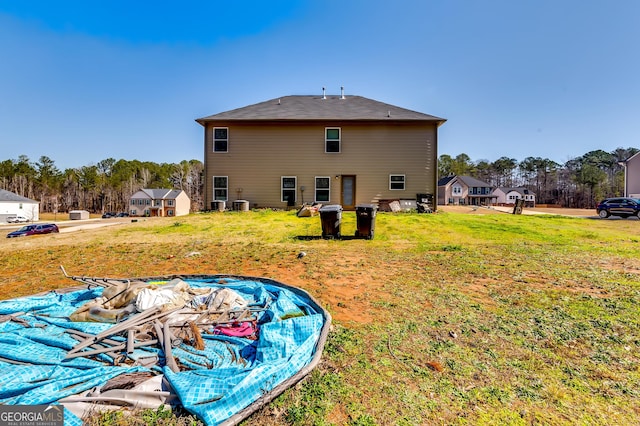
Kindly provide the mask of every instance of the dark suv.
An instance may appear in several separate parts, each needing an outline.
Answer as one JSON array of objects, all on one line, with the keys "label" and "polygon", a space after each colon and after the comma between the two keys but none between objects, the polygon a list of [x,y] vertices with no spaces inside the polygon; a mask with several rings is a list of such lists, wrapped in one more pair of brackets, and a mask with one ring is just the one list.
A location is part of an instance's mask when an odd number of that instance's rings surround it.
[{"label": "dark suv", "polygon": [[638,216],[640,213],[640,199],[620,197],[618,198],[609,198],[602,201],[597,205],[596,210],[598,214],[601,218],[606,218],[611,215],[625,218],[634,215]]}]

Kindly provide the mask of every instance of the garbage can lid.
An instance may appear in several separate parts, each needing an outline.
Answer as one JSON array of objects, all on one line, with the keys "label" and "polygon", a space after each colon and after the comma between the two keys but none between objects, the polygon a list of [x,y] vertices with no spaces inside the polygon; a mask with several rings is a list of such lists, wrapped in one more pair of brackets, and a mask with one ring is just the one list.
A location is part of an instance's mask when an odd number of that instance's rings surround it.
[{"label": "garbage can lid", "polygon": [[319,210],[320,212],[325,211],[342,211],[342,206],[340,205],[323,205]]},{"label": "garbage can lid", "polygon": [[375,209],[378,207],[374,204],[363,203],[356,205],[356,209]]}]

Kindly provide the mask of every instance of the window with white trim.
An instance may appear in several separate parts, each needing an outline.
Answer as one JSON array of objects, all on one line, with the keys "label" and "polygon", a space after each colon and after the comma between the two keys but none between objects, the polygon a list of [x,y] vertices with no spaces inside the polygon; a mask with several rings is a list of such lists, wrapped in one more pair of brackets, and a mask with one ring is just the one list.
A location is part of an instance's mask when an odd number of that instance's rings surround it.
[{"label": "window with white trim", "polygon": [[456,195],[460,195],[462,192],[462,188],[459,186],[456,185],[452,187],[452,194]]},{"label": "window with white trim", "polygon": [[341,128],[325,128],[325,153],[341,153]]},{"label": "window with white trim", "polygon": [[389,189],[392,190],[405,190],[405,175],[403,174],[392,174],[390,175],[389,176]]},{"label": "window with white trim", "polygon": [[315,202],[330,202],[330,186],[331,178],[327,176],[325,177],[315,177]]},{"label": "window with white trim", "polygon": [[228,201],[228,176],[213,176],[213,199],[220,201]]},{"label": "window with white trim", "polygon": [[296,197],[297,177],[295,176],[281,176],[281,201],[294,204],[296,201]]},{"label": "window with white trim", "polygon": [[213,129],[213,152],[228,152],[228,128],[222,128],[217,127]]}]

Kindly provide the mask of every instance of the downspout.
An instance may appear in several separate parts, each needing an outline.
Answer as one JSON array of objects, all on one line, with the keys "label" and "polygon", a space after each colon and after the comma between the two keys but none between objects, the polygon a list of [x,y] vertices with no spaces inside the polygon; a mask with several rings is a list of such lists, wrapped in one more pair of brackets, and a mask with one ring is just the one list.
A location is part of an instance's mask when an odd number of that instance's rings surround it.
[{"label": "downspout", "polygon": [[628,197],[628,179],[627,172],[628,174],[627,164],[627,160],[618,162],[618,165],[622,166],[624,169],[624,190],[623,197]]}]

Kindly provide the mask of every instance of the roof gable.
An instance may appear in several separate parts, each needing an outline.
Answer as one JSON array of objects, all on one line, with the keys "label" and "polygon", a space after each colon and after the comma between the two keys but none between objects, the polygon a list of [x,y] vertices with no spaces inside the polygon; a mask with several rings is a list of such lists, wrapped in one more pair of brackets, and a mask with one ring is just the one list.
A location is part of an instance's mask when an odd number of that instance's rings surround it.
[{"label": "roof gable", "polygon": [[157,200],[160,199],[176,199],[180,194],[184,192],[183,190],[175,189],[155,189],[143,188],[138,191],[131,196],[131,198],[148,198]]},{"label": "roof gable", "polygon": [[447,176],[439,179],[437,183],[438,186],[444,186],[446,185],[456,177],[455,175],[450,175],[452,176]]},{"label": "roof gable", "polygon": [[438,126],[446,121],[445,119],[388,104],[359,96],[318,96],[294,95],[274,99],[240,108],[197,119],[195,120],[203,126],[209,121],[246,120],[282,121],[297,120],[352,120],[361,121],[366,120],[435,122]]}]

